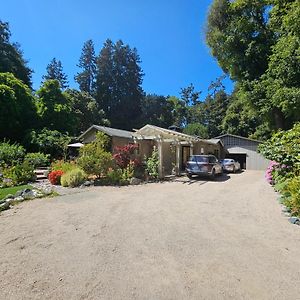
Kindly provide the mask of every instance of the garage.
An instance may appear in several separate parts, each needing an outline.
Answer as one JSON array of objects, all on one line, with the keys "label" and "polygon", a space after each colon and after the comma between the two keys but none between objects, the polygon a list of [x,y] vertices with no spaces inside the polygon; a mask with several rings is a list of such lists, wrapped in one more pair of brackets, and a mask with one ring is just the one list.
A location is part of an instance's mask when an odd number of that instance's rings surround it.
[{"label": "garage", "polygon": [[267,160],[257,151],[258,145],[262,142],[255,140],[251,139],[240,136],[229,134],[225,134],[214,138],[218,139],[222,142],[224,149],[223,154],[223,158],[231,158],[236,160],[240,162],[242,169],[253,170],[265,170],[269,164],[269,160]]}]

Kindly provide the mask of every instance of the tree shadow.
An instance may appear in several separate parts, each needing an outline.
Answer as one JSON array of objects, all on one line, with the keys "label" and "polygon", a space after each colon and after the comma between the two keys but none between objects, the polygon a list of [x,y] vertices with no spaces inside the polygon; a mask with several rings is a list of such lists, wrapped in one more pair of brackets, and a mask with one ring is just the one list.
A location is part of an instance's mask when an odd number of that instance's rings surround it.
[{"label": "tree shadow", "polygon": [[224,182],[230,179],[230,178],[229,174],[223,173],[223,174],[214,178],[212,178],[208,176],[193,176],[191,179],[187,177],[186,176],[174,179],[174,182],[177,182],[188,185],[195,184],[203,185],[209,182]]}]

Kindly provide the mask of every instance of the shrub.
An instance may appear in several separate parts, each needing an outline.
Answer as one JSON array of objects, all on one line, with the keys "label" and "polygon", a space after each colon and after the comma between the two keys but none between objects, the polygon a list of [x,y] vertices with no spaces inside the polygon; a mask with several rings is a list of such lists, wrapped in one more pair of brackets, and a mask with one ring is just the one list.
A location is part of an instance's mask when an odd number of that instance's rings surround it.
[{"label": "shrub", "polygon": [[11,144],[8,142],[4,142],[0,143],[0,165],[5,166],[5,165],[10,166],[18,165],[19,164],[23,162],[25,155],[25,149],[21,145],[14,143],[16,144]]},{"label": "shrub", "polygon": [[33,130],[26,135],[24,141],[26,148],[33,152],[40,152],[48,154],[53,158],[65,158],[67,153],[68,147],[66,146],[70,143],[71,139],[68,135],[60,132],[56,130],[50,130],[46,128],[37,131]]},{"label": "shrub", "polygon": [[50,162],[50,158],[48,157],[51,155],[40,153],[42,152],[38,152],[36,153],[27,153],[24,160],[25,161],[27,162],[35,168],[40,167],[44,167],[49,166]]},{"label": "shrub", "polygon": [[79,168],[77,168],[70,171],[69,171],[61,176],[61,185],[65,187],[76,187],[83,183],[86,180],[87,176],[85,172]]},{"label": "shrub", "polygon": [[34,169],[32,165],[31,165],[27,162],[23,162],[23,163],[3,169],[3,177],[7,180],[3,180],[3,182],[7,182],[9,186],[16,185],[26,184],[31,181],[34,181],[35,179]]},{"label": "shrub", "polygon": [[288,180],[285,186],[283,197],[283,202],[286,206],[290,208],[292,214],[296,215],[300,215],[300,176],[298,176]]},{"label": "shrub", "polygon": [[138,149],[138,145],[136,144],[130,144],[120,147],[115,147],[115,149],[114,149],[116,153],[113,156],[114,159],[116,163],[119,167],[123,169],[127,167],[128,166],[130,162],[134,162],[135,166],[139,164],[137,160],[135,159],[134,158],[134,151]]},{"label": "shrub", "polygon": [[75,161],[71,161],[67,162],[62,160],[55,160],[51,165],[51,169],[52,171],[57,170],[61,170],[65,173],[66,173],[74,169],[78,168]]},{"label": "shrub", "polygon": [[96,175],[98,178],[102,176],[106,176],[109,170],[109,169],[113,167],[113,159],[111,153],[101,150],[99,150],[95,152],[92,151],[90,155],[84,154],[86,155],[82,156],[78,159],[78,163],[79,165],[87,174],[92,175]]},{"label": "shrub", "polygon": [[106,176],[109,170],[109,169],[113,168],[114,164],[112,154],[106,151],[109,142],[109,138],[104,134],[99,131],[96,135],[96,139],[91,143],[80,148],[80,156],[77,162],[82,169],[89,175],[95,175],[99,178],[102,176]]},{"label": "shrub", "polygon": [[56,185],[60,184],[60,182],[61,176],[65,173],[61,170],[54,170],[56,171],[51,171],[48,176],[48,178],[51,184]]},{"label": "shrub", "polygon": [[159,170],[158,172],[159,164],[159,157],[158,152],[155,148],[152,152],[151,156],[147,159],[146,160],[146,168],[145,168],[149,176],[153,179],[157,179],[159,176]]}]

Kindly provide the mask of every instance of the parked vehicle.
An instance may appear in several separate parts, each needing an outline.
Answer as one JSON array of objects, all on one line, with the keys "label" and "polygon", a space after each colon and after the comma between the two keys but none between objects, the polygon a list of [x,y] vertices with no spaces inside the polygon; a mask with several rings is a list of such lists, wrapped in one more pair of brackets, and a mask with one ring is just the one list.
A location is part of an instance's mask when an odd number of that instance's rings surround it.
[{"label": "parked vehicle", "polygon": [[219,162],[215,156],[211,155],[192,155],[189,159],[186,164],[186,172],[188,177],[190,178],[194,175],[204,175],[211,176],[213,179],[216,175],[220,175],[223,173],[223,169],[221,164]]},{"label": "parked vehicle", "polygon": [[231,172],[235,173],[235,172],[240,170],[241,169],[240,165],[241,164],[233,159],[223,159],[221,162],[223,170],[224,171]]}]

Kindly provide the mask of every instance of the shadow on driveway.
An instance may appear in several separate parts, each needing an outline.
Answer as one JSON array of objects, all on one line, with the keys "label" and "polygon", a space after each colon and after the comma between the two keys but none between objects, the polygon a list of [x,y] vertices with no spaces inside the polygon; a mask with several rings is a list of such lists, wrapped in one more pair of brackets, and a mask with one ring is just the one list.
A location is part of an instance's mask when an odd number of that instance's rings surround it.
[{"label": "shadow on driveway", "polygon": [[189,179],[189,178],[185,176],[180,178],[176,178],[174,181],[174,182],[178,182],[184,184],[190,185],[193,184],[197,184],[202,185],[208,182],[224,182],[230,179],[230,175],[225,173],[224,172],[221,176],[217,176],[213,179],[207,176],[193,176],[192,179]]}]

